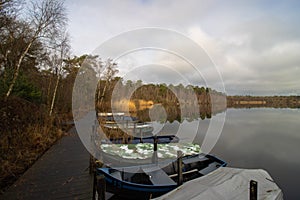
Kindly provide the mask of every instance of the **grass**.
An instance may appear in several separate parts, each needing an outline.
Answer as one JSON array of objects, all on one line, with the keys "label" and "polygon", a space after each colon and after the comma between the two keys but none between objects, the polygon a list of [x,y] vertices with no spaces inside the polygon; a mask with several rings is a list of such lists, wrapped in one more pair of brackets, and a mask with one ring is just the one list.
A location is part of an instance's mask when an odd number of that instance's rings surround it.
[{"label": "grass", "polygon": [[21,134],[17,133],[18,132],[12,133],[1,133],[1,137],[0,144],[1,148],[0,165],[0,187],[2,192],[9,186],[33,164],[40,156],[60,138],[62,137],[63,133],[60,129],[54,126],[50,125],[44,125],[36,124],[34,125],[29,125],[24,131],[23,129]]},{"label": "grass", "polygon": [[45,111],[45,108],[39,105],[32,103],[20,98],[15,97],[9,99],[9,101],[0,100],[0,122],[0,191],[1,193],[17,180],[36,160],[60,138],[61,138],[64,133],[60,127],[61,121],[57,118],[50,118]]}]

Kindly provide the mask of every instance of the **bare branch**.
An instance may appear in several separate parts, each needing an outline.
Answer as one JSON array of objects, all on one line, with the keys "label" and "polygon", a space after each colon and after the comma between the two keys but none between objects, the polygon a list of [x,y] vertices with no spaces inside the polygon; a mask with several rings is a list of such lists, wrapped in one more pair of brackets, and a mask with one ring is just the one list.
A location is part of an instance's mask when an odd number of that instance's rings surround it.
[{"label": "bare branch", "polygon": [[10,95],[18,77],[21,65],[25,57],[35,41],[36,41],[40,38],[45,38],[44,43],[48,41],[45,39],[52,41],[59,37],[61,33],[61,30],[65,30],[66,22],[67,24],[67,19],[64,5],[62,0],[43,0],[41,1],[32,1],[31,6],[28,10],[29,28],[23,29],[23,40],[27,41],[27,45],[21,50],[18,60],[16,64],[14,75],[12,81],[6,94],[6,98]]}]

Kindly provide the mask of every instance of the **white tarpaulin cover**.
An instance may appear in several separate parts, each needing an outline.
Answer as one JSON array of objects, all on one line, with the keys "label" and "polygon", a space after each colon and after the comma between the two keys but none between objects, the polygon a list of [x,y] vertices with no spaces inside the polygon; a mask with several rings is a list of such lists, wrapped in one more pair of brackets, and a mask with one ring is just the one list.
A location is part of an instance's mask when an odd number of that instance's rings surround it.
[{"label": "white tarpaulin cover", "polygon": [[267,172],[261,169],[240,169],[234,168],[222,167],[203,177],[201,177],[185,183],[181,186],[174,190],[162,196],[155,199],[156,200],[224,200],[249,200],[249,194],[250,180],[254,180],[258,182],[258,200],[283,200],[283,194],[280,188],[275,184],[273,180]]},{"label": "white tarpaulin cover", "polygon": [[[137,144],[99,144],[100,147],[102,151],[108,154],[128,159],[143,159],[152,158],[154,149],[153,144],[149,143],[139,143]],[[169,143],[165,144],[158,144],[158,158],[177,158],[177,151],[180,150],[182,151],[183,155],[192,155],[201,153],[201,150],[199,145],[198,144],[186,143]]]}]

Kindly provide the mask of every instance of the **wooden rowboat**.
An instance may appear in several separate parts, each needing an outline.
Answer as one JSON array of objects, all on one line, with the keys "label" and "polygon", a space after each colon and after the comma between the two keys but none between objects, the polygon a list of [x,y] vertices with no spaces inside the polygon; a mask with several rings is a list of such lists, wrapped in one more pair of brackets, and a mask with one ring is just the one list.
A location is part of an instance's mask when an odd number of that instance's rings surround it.
[{"label": "wooden rowboat", "polygon": [[[204,176],[220,167],[226,166],[227,163],[214,156],[202,153],[195,155],[182,157],[182,168],[181,173],[178,173],[178,164],[176,160],[166,165],[165,163],[134,166],[128,167],[106,168],[96,168],[96,176],[105,176],[106,191],[119,195],[128,197],[132,197],[135,199],[149,199],[149,197],[156,197],[166,193],[176,188],[179,184],[179,176],[182,177],[182,181],[186,182],[202,176]],[[98,185],[97,187],[102,187]]]}]

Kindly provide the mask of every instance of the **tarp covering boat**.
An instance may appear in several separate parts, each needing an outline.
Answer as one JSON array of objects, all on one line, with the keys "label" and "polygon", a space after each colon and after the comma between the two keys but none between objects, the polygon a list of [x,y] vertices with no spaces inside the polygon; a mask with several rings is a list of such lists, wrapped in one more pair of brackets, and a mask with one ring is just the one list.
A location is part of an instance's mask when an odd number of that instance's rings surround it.
[{"label": "tarp covering boat", "polygon": [[249,184],[251,179],[257,181],[258,199],[271,200],[283,200],[283,194],[280,188],[276,184],[271,177],[265,170],[259,169],[240,169],[234,168],[222,167],[205,176],[195,179],[185,183],[181,186],[175,189],[164,195],[154,199],[157,200],[183,200],[181,199],[190,200],[206,199],[213,200],[227,199],[230,200],[238,200],[249,199]]},{"label": "tarp covering boat", "polygon": [[156,157],[158,162],[171,162],[177,158],[177,151],[180,150],[183,154],[183,156],[193,155],[201,153],[200,147],[198,144],[186,143],[177,143],[157,144],[157,150],[154,154],[154,144],[149,143],[129,144],[103,144],[99,143],[101,144],[97,144],[99,149],[98,153],[98,157],[101,157],[101,161],[106,165],[111,167],[132,166],[145,164],[149,164],[153,163]]}]

